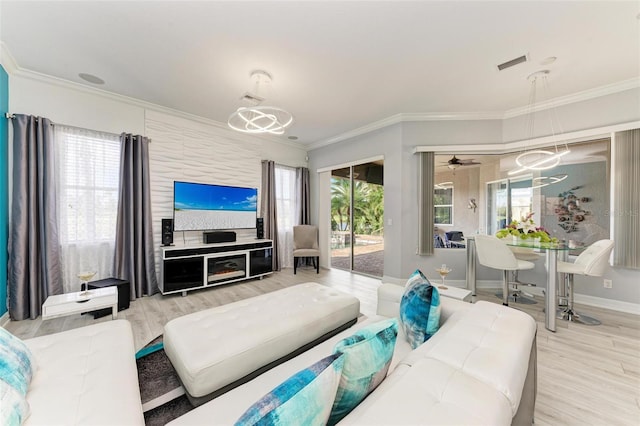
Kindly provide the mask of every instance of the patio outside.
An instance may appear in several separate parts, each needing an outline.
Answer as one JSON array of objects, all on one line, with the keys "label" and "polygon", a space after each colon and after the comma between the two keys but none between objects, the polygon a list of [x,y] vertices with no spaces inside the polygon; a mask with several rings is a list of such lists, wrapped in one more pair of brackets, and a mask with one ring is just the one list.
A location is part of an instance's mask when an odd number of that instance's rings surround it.
[{"label": "patio outside", "polygon": [[[384,239],[383,235],[384,215],[384,193],[383,186],[354,179],[353,197],[354,199],[353,222],[350,217],[351,201],[350,179],[334,176],[332,180],[331,241],[331,266],[379,277],[383,276],[384,266]],[[350,258],[352,247],[354,257],[352,269],[350,263]],[[354,231],[353,237],[356,244],[352,244],[352,224]]]}]

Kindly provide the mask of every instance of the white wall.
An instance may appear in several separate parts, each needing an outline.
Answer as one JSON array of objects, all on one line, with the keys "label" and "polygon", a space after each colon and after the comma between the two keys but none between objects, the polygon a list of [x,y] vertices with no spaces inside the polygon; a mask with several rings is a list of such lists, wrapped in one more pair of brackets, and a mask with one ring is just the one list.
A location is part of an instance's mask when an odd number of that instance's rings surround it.
[{"label": "white wall", "polygon": [[[527,115],[522,115],[504,120],[502,141],[507,142],[529,139],[533,137],[548,136],[554,133],[551,128],[551,121],[555,127],[555,134],[577,131],[636,121],[640,118],[640,87],[596,98],[561,106],[536,113],[535,118],[535,129],[532,136],[527,133]],[[550,121],[550,115],[555,117]]]},{"label": "white wall", "polygon": [[9,107],[11,112],[46,117],[56,123],[118,134],[124,131],[134,134],[144,134],[145,128],[144,118],[145,109],[130,103],[114,99],[106,94],[102,95],[97,91],[88,91],[84,89],[80,85],[68,84],[54,80],[48,82],[43,80],[11,74],[9,79],[10,85]]},{"label": "white wall", "polygon": [[[356,137],[346,144],[341,143],[319,148],[313,151],[314,155],[309,157],[309,163],[312,198],[311,196],[312,223],[317,223],[320,216],[318,209],[321,204],[319,198],[330,199],[330,185],[320,185],[317,170],[325,168],[354,162],[378,156],[384,156],[384,241],[385,247],[400,247],[402,243],[402,212],[403,194],[402,158],[409,154],[402,152],[400,144],[401,136],[401,125],[394,125],[370,133],[361,137]],[[401,264],[400,253],[396,250],[385,250],[384,257],[384,273],[399,276]],[[326,259],[329,257],[327,248],[322,257]]]},{"label": "white wall", "polygon": [[[448,278],[457,283],[463,283],[465,278],[465,252],[453,250],[438,250],[435,256],[416,256],[418,212],[418,165],[416,156],[411,153],[416,146],[471,145],[478,145],[510,142],[524,138],[525,121],[523,117],[503,120],[484,120],[405,122],[331,145],[309,151],[309,162],[312,175],[316,169],[378,154],[385,155],[385,217],[393,218],[393,227],[385,226],[385,276],[391,279],[403,279],[419,266],[428,276],[435,276],[434,269],[444,262],[452,266],[453,270]],[[640,89],[635,89],[560,107],[557,112],[561,118],[564,130],[584,130],[640,120]],[[614,281],[614,291],[602,289],[602,278],[576,277],[577,300],[608,307],[640,313],[640,271],[611,268],[604,275]],[[500,272],[479,267],[477,273],[479,282],[498,283],[501,279]],[[536,274],[536,280],[544,285],[544,272],[541,265],[531,274]],[[480,229],[486,221],[480,207],[478,213]],[[480,205],[484,206],[484,190],[479,193]],[[491,180],[489,175],[480,175],[481,180]],[[317,192],[317,185],[312,183],[312,192]]]},{"label": "white wall", "polygon": [[[161,241],[161,219],[173,217],[173,180],[179,180],[253,187],[261,188],[261,160],[266,159],[293,167],[306,166],[306,149],[288,141],[281,142],[249,136],[227,129],[224,125],[169,109],[72,83],[19,71],[9,77],[10,92],[9,109],[12,113],[22,113],[46,117],[57,123],[118,134],[122,132],[145,135],[151,138],[150,153],[153,223],[157,260]],[[200,242],[202,237],[200,232],[184,233],[186,243]],[[174,237],[177,243],[183,243],[183,233],[176,233]],[[253,235],[253,231],[242,231],[241,235]]]}]

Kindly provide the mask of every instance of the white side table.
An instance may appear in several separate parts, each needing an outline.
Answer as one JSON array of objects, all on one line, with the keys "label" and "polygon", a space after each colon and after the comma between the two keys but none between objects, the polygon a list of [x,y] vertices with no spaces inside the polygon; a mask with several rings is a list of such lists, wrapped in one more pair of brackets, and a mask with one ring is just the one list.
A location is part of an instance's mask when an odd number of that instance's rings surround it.
[{"label": "white side table", "polygon": [[466,302],[472,302],[472,292],[466,289],[457,287],[453,287],[449,285],[435,284],[431,284],[437,288],[440,295],[443,296],[452,298],[460,300]]},{"label": "white side table", "polygon": [[112,318],[116,320],[118,309],[118,292],[117,287],[107,287],[105,288],[95,289],[89,290],[89,296],[82,295],[82,292],[67,293],[48,297],[44,303],[42,309],[42,319],[45,320],[107,308],[112,308]]}]

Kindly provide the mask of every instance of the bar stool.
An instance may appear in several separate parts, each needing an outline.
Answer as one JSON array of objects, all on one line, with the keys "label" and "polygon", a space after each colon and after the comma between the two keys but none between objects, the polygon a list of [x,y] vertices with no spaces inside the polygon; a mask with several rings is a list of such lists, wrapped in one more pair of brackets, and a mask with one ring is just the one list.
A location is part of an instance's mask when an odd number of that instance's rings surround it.
[{"label": "bar stool", "polygon": [[535,265],[529,261],[517,259],[515,255],[504,242],[494,236],[482,235],[477,235],[475,238],[476,250],[479,263],[484,266],[495,269],[503,270],[503,290],[502,295],[503,301],[503,305],[508,306],[509,300],[509,272],[512,271],[533,269]]},{"label": "bar stool", "polygon": [[586,325],[601,325],[600,321],[592,317],[578,313],[573,309],[574,297],[574,274],[598,277],[602,277],[608,264],[609,257],[615,243],[611,240],[599,240],[590,246],[577,257],[574,263],[558,261],[557,266],[557,271],[566,274],[566,282],[568,298],[566,309],[559,309],[557,313],[557,318]]},{"label": "bar stool", "polygon": [[[516,303],[527,304],[537,304],[538,302],[533,299],[533,294],[528,293],[518,288],[518,286],[530,286],[534,287],[538,285],[531,283],[520,281],[518,275],[519,270],[512,271],[512,279],[511,283],[513,286],[509,296],[511,300]],[[514,253],[516,259],[533,262],[538,260],[542,257],[532,249],[525,247],[508,246],[510,250]],[[498,292],[495,296],[502,298],[502,292]]]}]

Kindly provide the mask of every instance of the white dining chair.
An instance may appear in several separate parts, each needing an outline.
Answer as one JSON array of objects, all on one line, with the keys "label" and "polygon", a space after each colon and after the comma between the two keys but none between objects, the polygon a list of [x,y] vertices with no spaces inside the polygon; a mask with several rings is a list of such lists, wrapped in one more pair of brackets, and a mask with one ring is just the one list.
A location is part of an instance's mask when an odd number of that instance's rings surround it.
[{"label": "white dining chair", "polygon": [[509,295],[509,275],[510,271],[525,270],[533,269],[535,265],[529,261],[517,259],[515,255],[503,241],[493,236],[483,235],[476,235],[475,239],[477,258],[480,264],[489,268],[498,269],[503,271],[503,294],[502,292],[503,305],[508,306],[510,298]]},{"label": "white dining chair", "polygon": [[558,261],[557,266],[557,271],[565,274],[565,283],[567,290],[567,306],[563,309],[559,309],[557,318],[586,325],[600,325],[601,323],[598,319],[576,312],[573,307],[574,301],[574,274],[586,276],[600,277],[604,275],[614,243],[612,240],[598,240],[591,245],[579,255],[573,263]]}]

